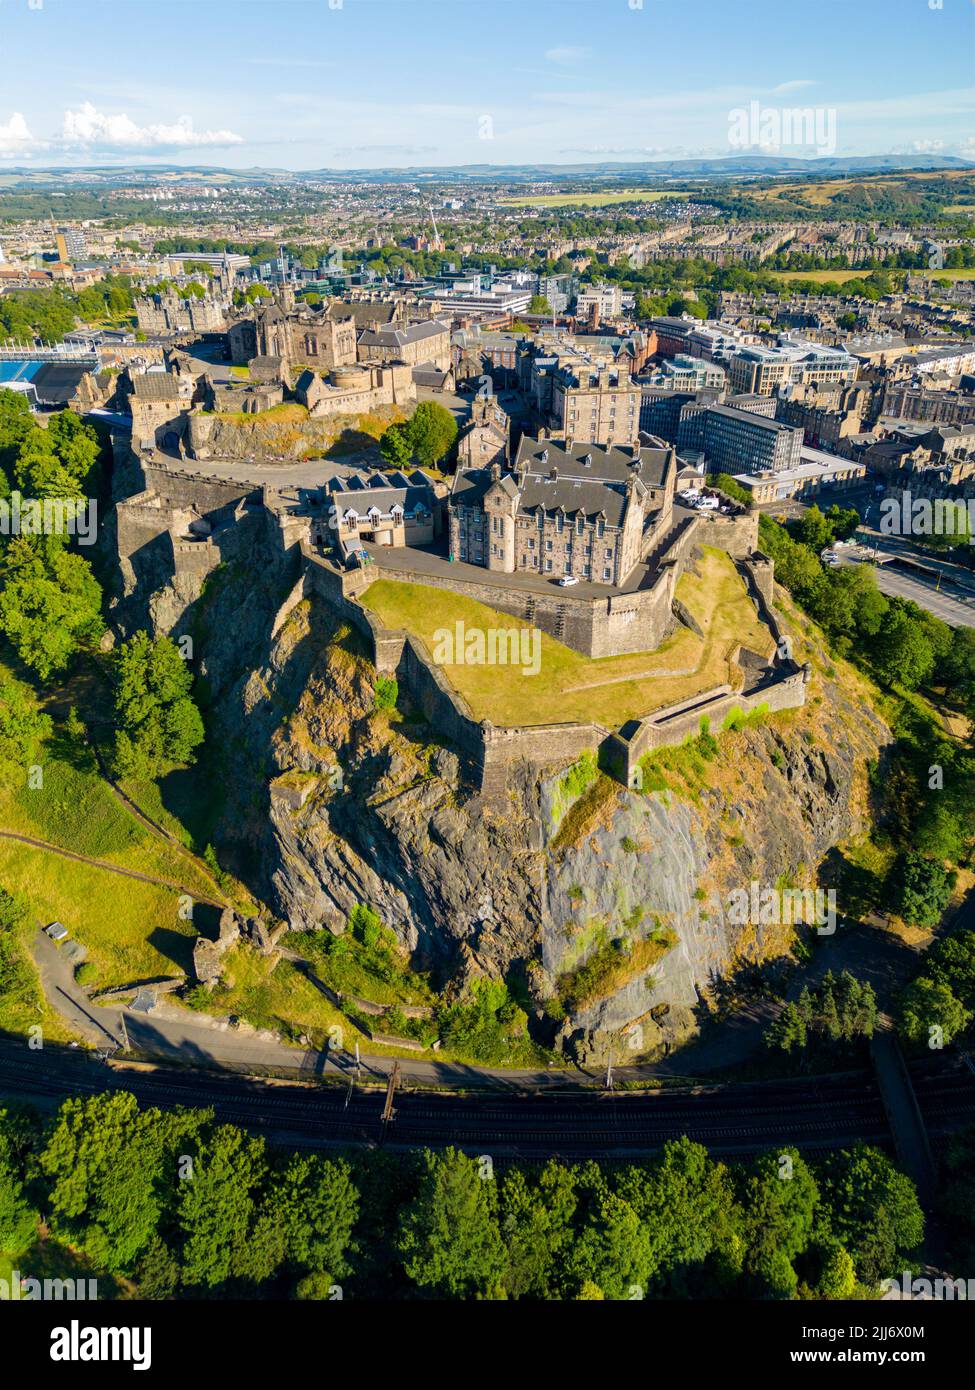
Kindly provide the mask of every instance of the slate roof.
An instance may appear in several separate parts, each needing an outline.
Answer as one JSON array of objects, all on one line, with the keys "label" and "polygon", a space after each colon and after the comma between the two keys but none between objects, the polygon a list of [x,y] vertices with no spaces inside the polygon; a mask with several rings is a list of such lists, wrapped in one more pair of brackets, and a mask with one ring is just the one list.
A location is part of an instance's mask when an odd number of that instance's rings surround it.
[{"label": "slate roof", "polygon": [[435,320],[395,328],[367,329],[360,336],[359,342],[363,345],[396,348],[449,332],[447,326]]},{"label": "slate roof", "polygon": [[[581,512],[590,520],[603,513],[609,526],[621,526],[627,503],[627,491],[622,483],[607,483],[562,477],[552,481],[541,476],[529,476],[520,490],[512,473],[503,473],[496,483],[510,498],[519,500],[519,512],[536,514],[540,507],[550,516],[560,509],[569,517]],[[485,495],[492,485],[491,471],[486,469],[474,469],[457,474],[450,500],[452,505],[481,506]],[[642,483],[636,485],[642,492]]]},{"label": "slate roof", "polygon": [[148,372],[144,374],[134,374],[131,379],[132,383],[132,394],[141,400],[174,401],[179,399],[179,384],[175,375],[167,372]]},{"label": "slate roof", "polygon": [[521,439],[514,471],[525,466],[531,474],[548,473],[554,466],[563,477],[624,483],[632,471],[635,459],[641,463],[639,478],[646,484],[657,487],[663,484],[673,451],[669,446],[628,448],[581,442],[568,445],[550,440],[539,441],[526,436]]}]

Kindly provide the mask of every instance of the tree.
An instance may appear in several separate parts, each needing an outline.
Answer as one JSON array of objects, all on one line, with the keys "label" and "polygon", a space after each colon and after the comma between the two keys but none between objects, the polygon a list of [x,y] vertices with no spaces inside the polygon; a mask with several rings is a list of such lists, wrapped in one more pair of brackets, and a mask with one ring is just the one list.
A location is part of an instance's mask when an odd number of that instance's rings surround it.
[{"label": "tree", "polygon": [[795,1003],[787,1002],[777,1017],[770,1023],[765,1032],[765,1041],[767,1046],[789,1053],[804,1050],[807,1043],[807,1025]]},{"label": "tree", "polygon": [[935,656],[929,636],[913,617],[900,606],[889,605],[874,644],[873,657],[875,666],[882,681],[890,688],[898,683],[912,691],[927,681],[934,669]]},{"label": "tree", "polygon": [[951,643],[947,652],[940,661],[938,667],[938,674],[945,684],[946,695],[949,695],[975,689],[975,628],[960,626],[952,630]]},{"label": "tree", "polygon": [[530,1181],[521,1168],[512,1168],[506,1173],[501,1192],[501,1231],[507,1255],[507,1267],[503,1283],[510,1298],[557,1298],[558,1278],[563,1255],[572,1237],[572,1217],[576,1207],[575,1186],[572,1173],[554,1161],[547,1164],[537,1181]]},{"label": "tree", "polygon": [[451,412],[435,402],[424,401],[419,404],[409,422],[410,441],[413,454],[422,468],[433,468],[445,459],[454,445],[458,432],[457,424]]},{"label": "tree", "polygon": [[547,297],[537,294],[531,297],[528,307],[527,312],[533,315],[551,315],[553,311]]},{"label": "tree", "polygon": [[347,1268],[346,1251],[358,1212],[358,1194],[352,1181],[351,1170],[346,1162],[329,1160],[319,1155],[301,1155],[293,1156],[282,1174],[274,1175],[269,1209],[283,1236],[285,1255],[290,1262],[305,1270],[326,1272],[332,1277],[344,1275]]},{"label": "tree", "polygon": [[834,1244],[829,1247],[816,1288],[817,1297],[826,1300],[848,1300],[855,1296],[857,1285],[855,1265],[852,1258],[842,1245]]},{"label": "tree", "polygon": [[193,1160],[192,1175],[181,1180],[178,1207],[178,1219],[184,1238],[182,1275],[184,1284],[216,1287],[237,1273],[245,1250],[255,1209],[255,1191],[263,1182],[266,1170],[263,1140],[249,1138],[233,1125],[221,1125],[200,1144]]},{"label": "tree", "polygon": [[807,1250],[813,1236],[819,1199],[819,1190],[812,1171],[796,1150],[786,1150],[781,1153],[764,1154],[756,1163],[744,1187],[742,1206],[745,1216],[745,1268],[764,1290],[777,1297],[791,1297],[797,1285],[793,1261]]},{"label": "tree", "polygon": [[622,1300],[629,1298],[634,1287],[646,1290],[655,1267],[650,1231],[627,1200],[609,1188],[603,1175],[591,1165],[587,1165],[588,1175],[577,1187],[583,1197],[580,1207],[581,1219],[577,1222],[576,1235],[567,1253],[566,1277],[577,1291],[589,1284],[596,1285],[607,1299]]},{"label": "tree", "polygon": [[450,1147],[441,1155],[425,1154],[425,1173],[417,1198],[404,1214],[397,1245],[407,1276],[434,1296],[461,1298],[484,1296],[496,1287],[504,1275],[505,1255],[496,1214],[497,1198],[494,1177],[482,1177],[477,1161]]},{"label": "tree", "polygon": [[801,542],[817,552],[829,546],[833,539],[833,525],[814,503],[803,514],[796,526],[796,538]]},{"label": "tree", "polygon": [[890,908],[910,924],[925,927],[935,926],[940,920],[950,900],[955,877],[947,871],[942,864],[915,851],[903,851],[892,866],[885,885],[885,896]]},{"label": "tree", "polygon": [[65,669],[79,651],[96,647],[104,629],[101,617],[101,590],[88,562],[58,546],[36,549],[25,536],[12,540],[0,571],[3,588],[0,594],[0,627],[23,662],[43,680]]},{"label": "tree", "polygon": [[396,469],[406,468],[412,463],[413,453],[410,430],[407,423],[396,423],[387,429],[380,440],[379,449],[384,462],[390,467]]},{"label": "tree", "polygon": [[832,1234],[849,1253],[861,1278],[871,1285],[898,1273],[921,1244],[924,1233],[924,1217],[912,1182],[880,1151],[863,1145],[832,1155],[824,1165],[819,1187],[829,1210]]},{"label": "tree", "polygon": [[162,1168],[162,1129],[157,1129],[158,1111],[140,1112],[134,1096],[122,1092],[85,1099],[68,1099],[61,1107],[53,1130],[39,1158],[40,1169],[51,1181],[49,1200],[55,1227],[87,1252],[94,1262],[113,1272],[130,1272],[157,1230],[161,1207],[157,1186]]},{"label": "tree", "polygon": [[927,1043],[932,1035],[931,1030],[936,1027],[942,1029],[942,1041],[947,1044],[966,1029],[972,1018],[972,1014],[957,997],[946,982],[921,975],[905,988],[900,1003],[898,1026],[904,1037],[912,1043]]},{"label": "tree", "polygon": [[14,764],[22,767],[34,761],[37,747],[50,733],[52,722],[49,716],[37,709],[30,697],[27,687],[15,679],[0,676],[0,763]]},{"label": "tree", "polygon": [[649,1236],[649,1258],[647,1274],[664,1297],[686,1297],[691,1291],[691,1280],[702,1281],[706,1262],[719,1255],[725,1263],[735,1264],[740,1240],[741,1213],[727,1167],[713,1161],[704,1147],[684,1137],[666,1144],[660,1157],[649,1167],[632,1165],[622,1171],[616,1189],[640,1219]]},{"label": "tree", "polygon": [[20,1167],[7,1136],[0,1129],[0,1253],[15,1257],[20,1255],[33,1243],[37,1229],[38,1213],[31,1205],[26,1196]]},{"label": "tree", "polygon": [[194,751],[205,738],[202,720],[191,695],[192,676],[177,647],[168,636],[153,640],[144,632],[139,632],[119,649],[115,673],[116,767],[121,776],[157,776],[191,761]]}]

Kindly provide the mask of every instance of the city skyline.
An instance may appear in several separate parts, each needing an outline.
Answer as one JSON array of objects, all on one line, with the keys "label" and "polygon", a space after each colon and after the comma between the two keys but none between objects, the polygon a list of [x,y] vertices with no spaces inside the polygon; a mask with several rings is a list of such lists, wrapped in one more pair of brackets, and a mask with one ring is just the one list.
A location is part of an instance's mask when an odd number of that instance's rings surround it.
[{"label": "city skyline", "polygon": [[[529,0],[516,6],[506,0],[486,12],[477,2],[420,4],[413,0],[220,0],[207,6],[79,0],[5,0],[3,18],[7,69],[0,104],[0,169],[156,163],[298,170],[608,163],[725,157],[754,151],[806,158],[937,154],[975,160],[975,97],[969,80],[975,7],[970,0],[873,0],[859,6],[826,0],[812,25],[806,7],[756,0],[730,6],[711,0],[666,8],[657,0]],[[154,19],[177,43],[177,61],[157,73],[142,22]],[[46,81],[30,74],[41,43]],[[790,126],[788,113],[811,111],[816,119]]]}]

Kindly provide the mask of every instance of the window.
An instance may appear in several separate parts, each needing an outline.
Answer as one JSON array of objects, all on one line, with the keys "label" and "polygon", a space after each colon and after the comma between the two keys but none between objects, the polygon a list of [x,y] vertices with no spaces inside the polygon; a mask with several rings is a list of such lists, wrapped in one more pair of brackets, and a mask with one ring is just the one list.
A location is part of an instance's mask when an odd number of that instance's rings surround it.
[{"label": "window", "polygon": [[552,552],[553,548],[553,543],[551,540],[547,540],[545,546],[547,552]]},{"label": "window", "polygon": [[545,568],[546,572],[552,572],[552,559],[546,559],[545,564]]}]

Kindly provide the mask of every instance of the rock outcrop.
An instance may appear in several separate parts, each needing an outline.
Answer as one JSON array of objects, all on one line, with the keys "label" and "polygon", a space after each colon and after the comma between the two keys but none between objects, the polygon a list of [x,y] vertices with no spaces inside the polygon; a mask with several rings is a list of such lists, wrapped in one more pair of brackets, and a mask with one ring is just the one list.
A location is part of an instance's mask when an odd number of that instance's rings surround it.
[{"label": "rock outcrop", "polygon": [[[279,918],[295,929],[340,931],[357,902],[373,906],[420,965],[453,990],[475,977],[520,977],[535,1003],[534,1032],[581,1057],[599,1059],[637,1029],[640,1054],[680,1040],[695,1029],[703,996],[737,965],[782,953],[789,936],[732,922],[721,908],[731,891],[750,884],[809,883],[826,851],[863,829],[868,819],[866,763],[879,757],[890,736],[850,673],[837,675],[806,634],[797,659],[817,658],[807,706],[719,736],[717,752],[696,773],[667,773],[635,793],[599,775],[553,829],[548,814],[564,766],[537,773],[516,769],[501,805],[487,807],[475,791],[469,767],[404,698],[393,716],[375,711],[375,674],[359,636],[317,597],[294,601],[294,561],[255,532],[237,557],[186,597],[170,584],[149,592],[137,573],[117,609],[120,623],[145,621],[159,630],[192,633],[208,726],[209,780],[221,793],[214,838],[222,857]],[[615,944],[623,968],[584,971]],[[670,766],[678,767],[684,750],[670,750]]]}]

